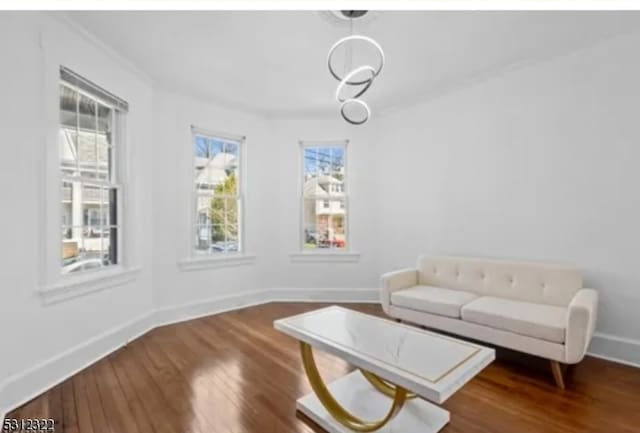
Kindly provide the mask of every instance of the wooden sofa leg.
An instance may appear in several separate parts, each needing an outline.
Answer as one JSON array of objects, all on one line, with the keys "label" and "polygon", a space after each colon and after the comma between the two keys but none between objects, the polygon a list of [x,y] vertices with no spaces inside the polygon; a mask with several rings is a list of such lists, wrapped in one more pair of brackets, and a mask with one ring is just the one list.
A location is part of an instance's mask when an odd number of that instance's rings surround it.
[{"label": "wooden sofa leg", "polygon": [[566,388],[565,387],[562,368],[559,362],[558,361],[550,360],[551,369],[556,383],[557,387],[564,390]]}]

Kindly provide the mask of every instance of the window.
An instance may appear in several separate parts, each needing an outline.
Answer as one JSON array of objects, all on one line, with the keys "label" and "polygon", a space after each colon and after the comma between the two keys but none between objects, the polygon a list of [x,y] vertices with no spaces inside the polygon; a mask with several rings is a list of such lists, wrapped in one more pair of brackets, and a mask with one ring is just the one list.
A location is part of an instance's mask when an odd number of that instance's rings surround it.
[{"label": "window", "polygon": [[346,175],[345,169],[346,151],[346,141],[329,143],[309,142],[302,142],[302,152],[303,182],[301,202],[302,212],[302,249],[306,251],[330,251],[334,250],[345,251],[348,246],[346,225],[347,217],[347,196],[345,187]]},{"label": "window", "polygon": [[120,262],[121,228],[120,219],[122,189],[116,162],[116,153],[119,149],[118,139],[121,135],[119,129],[122,118],[127,110],[127,104],[95,85],[65,68],[61,68],[59,88],[59,114],[58,142],[59,168],[61,183],[61,274],[77,273],[114,266]]},{"label": "window", "polygon": [[195,200],[194,241],[193,250],[196,255],[235,254],[242,252],[242,226],[241,222],[243,197],[241,176],[243,137],[233,137],[207,132],[194,127],[192,131],[194,159],[194,180]]}]

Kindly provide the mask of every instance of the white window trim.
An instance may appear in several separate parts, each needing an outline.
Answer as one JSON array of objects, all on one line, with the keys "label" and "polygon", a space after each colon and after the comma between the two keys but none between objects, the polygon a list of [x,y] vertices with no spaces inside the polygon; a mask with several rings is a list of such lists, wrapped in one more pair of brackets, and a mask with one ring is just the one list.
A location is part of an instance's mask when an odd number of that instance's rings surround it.
[{"label": "white window trim", "polygon": [[179,269],[182,271],[193,271],[229,267],[253,264],[255,261],[255,255],[237,253],[239,254],[227,254],[224,256],[197,256],[184,259],[178,262]]},{"label": "white window trim", "polygon": [[[349,153],[348,151],[349,139],[342,139],[340,140],[299,140],[298,171],[297,169],[298,185],[299,217],[298,250],[289,254],[291,262],[298,263],[311,263],[316,262],[323,263],[356,262],[360,260],[360,254],[352,250],[351,239],[349,203],[350,203],[349,172]],[[304,250],[304,243],[305,238],[304,229],[304,154],[305,148],[323,146],[342,146],[344,149],[344,159],[345,173],[343,185],[345,220],[345,234],[346,250],[329,249],[324,249]]]},{"label": "white window trim", "polygon": [[140,272],[140,267],[125,268],[119,265],[103,269],[87,271],[81,274],[65,277],[62,281],[40,289],[40,294],[45,304],[53,304],[87,294],[127,284],[135,280]]},{"label": "white window trim", "polygon": [[293,252],[288,254],[292,263],[352,263],[360,261],[360,253],[354,252]]},{"label": "white window trim", "polygon": [[[188,256],[178,260],[177,266],[180,271],[194,271],[247,265],[255,263],[255,255],[247,252],[245,238],[245,214],[247,190],[246,185],[247,150],[246,141],[246,136],[237,134],[226,133],[191,125],[190,134],[189,158],[185,158],[189,164],[186,170],[190,193],[188,217]],[[195,135],[202,135],[235,141],[239,143],[240,170],[239,183],[240,192],[239,227],[239,239],[240,253],[225,253],[217,255],[211,254],[196,254],[193,234],[196,217],[196,191],[194,187],[193,170],[193,144]]]},{"label": "white window trim", "polygon": [[[60,255],[62,240],[60,226],[62,219],[60,202],[62,195],[58,142],[58,134],[60,114],[59,109],[60,61],[64,56],[55,50],[44,47],[43,52],[43,97],[45,101],[44,122],[47,131],[43,141],[44,149],[38,162],[40,175],[39,220],[38,225],[39,229],[38,244],[39,253],[38,280],[37,292],[45,305],[59,302],[110,288],[123,286],[135,280],[141,268],[131,265],[128,259],[131,246],[135,241],[123,243],[124,233],[133,233],[128,227],[130,222],[124,210],[127,202],[125,194],[119,193],[118,218],[123,229],[119,230],[118,261],[117,265],[76,274],[61,274]],[[130,155],[127,144],[130,131],[126,128],[126,116],[120,116],[117,141],[119,149],[116,153],[116,163],[119,168],[119,186],[125,186],[128,182],[128,159]]]}]

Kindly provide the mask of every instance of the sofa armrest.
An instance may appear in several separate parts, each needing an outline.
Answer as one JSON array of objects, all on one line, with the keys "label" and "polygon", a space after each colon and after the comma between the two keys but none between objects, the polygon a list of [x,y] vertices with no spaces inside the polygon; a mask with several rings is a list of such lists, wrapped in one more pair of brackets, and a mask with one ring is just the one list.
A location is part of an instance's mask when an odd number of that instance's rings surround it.
[{"label": "sofa armrest", "polygon": [[586,352],[594,332],[596,323],[597,313],[598,294],[596,290],[590,289],[581,289],[576,294],[569,305],[567,320],[565,358],[567,363],[572,364],[580,362],[583,358]]},{"label": "sofa armrest", "polygon": [[390,298],[392,293],[395,291],[411,287],[417,285],[418,275],[418,271],[415,269],[408,268],[383,274],[381,278],[381,288],[380,292],[381,302],[384,311],[388,314],[388,309],[391,303]]}]

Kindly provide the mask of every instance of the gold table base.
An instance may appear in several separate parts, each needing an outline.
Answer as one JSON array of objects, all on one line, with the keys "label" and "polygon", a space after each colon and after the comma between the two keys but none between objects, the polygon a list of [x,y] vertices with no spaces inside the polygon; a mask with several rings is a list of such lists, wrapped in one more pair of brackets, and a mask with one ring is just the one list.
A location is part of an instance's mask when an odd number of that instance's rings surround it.
[{"label": "gold table base", "polygon": [[415,398],[416,395],[408,392],[403,388],[390,383],[370,372],[364,370],[360,370],[363,375],[371,384],[377,390],[393,399],[391,407],[386,416],[379,420],[375,421],[368,421],[360,419],[345,409],[333,396],[328,389],[321,376],[317,368],[313,354],[312,347],[308,344],[304,342],[300,342],[301,354],[304,368],[312,388],[318,399],[331,416],[342,425],[356,432],[372,432],[380,429],[396,416],[402,408],[407,399]]}]

